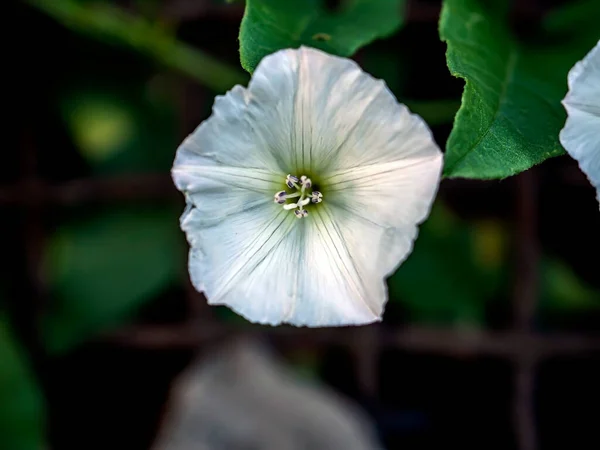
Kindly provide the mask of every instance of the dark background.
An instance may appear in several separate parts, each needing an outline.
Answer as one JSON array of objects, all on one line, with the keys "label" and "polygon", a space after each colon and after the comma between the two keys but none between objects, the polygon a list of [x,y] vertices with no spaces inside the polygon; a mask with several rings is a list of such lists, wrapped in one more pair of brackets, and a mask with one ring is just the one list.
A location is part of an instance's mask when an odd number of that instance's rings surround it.
[{"label": "dark background", "polygon": [[[172,381],[196,355],[201,355],[230,337],[250,334],[268,342],[298,371],[320,380],[359,403],[374,420],[384,445],[390,449],[425,449],[449,446],[470,450],[598,449],[600,279],[598,271],[600,217],[592,188],[571,158],[558,157],[513,178],[497,181],[443,180],[432,216],[423,227],[412,256],[390,280],[390,299],[382,324],[358,328],[319,330],[251,326],[222,307],[209,307],[188,282],[185,238],[177,226],[184,201],[172,184],[168,173],[178,144],[209,112],[216,93],[161,62],[119,43],[74,31],[22,1],[3,5],[15,36],[8,43],[12,63],[4,67],[11,81],[5,85],[10,115],[0,174],[0,305],[45,397],[49,449],[148,449],[160,426]],[[462,82],[449,76],[437,30],[440,1],[409,1],[406,25],[394,36],[365,47],[355,57],[366,70],[386,80],[393,92],[429,120],[439,144],[443,149],[462,90]],[[237,36],[244,4],[204,0],[108,1],[174,31],[179,39],[239,69]],[[549,9],[566,2],[533,0],[518,2],[511,16],[516,33],[532,34]]]}]

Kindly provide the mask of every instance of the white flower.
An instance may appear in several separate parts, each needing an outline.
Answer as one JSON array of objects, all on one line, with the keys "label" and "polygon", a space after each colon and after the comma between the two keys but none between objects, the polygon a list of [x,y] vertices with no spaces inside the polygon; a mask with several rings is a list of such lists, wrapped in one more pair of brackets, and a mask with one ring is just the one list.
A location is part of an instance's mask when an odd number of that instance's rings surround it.
[{"label": "white flower", "polygon": [[580,167],[596,189],[598,202],[600,202],[600,40],[583,60],[578,62],[570,71],[568,77],[569,91],[562,103],[568,114],[566,123],[560,134],[560,140],[562,145],[572,157],[578,161]]},{"label": "white flower", "polygon": [[225,304],[250,321],[271,324],[286,323],[311,326],[333,326],[369,323],[380,320],[387,297],[385,280],[410,253],[418,224],[426,218],[438,187],[443,157],[424,121],[397,102],[384,83],[364,73],[353,61],[308,48],[282,50],[264,58],[257,68],[247,89],[237,86],[215,101],[212,116],[198,127],[179,147],[173,169],[174,184],[185,194],[188,205],[180,221],[190,243],[189,270],[195,288],[205,292],[209,304]]}]

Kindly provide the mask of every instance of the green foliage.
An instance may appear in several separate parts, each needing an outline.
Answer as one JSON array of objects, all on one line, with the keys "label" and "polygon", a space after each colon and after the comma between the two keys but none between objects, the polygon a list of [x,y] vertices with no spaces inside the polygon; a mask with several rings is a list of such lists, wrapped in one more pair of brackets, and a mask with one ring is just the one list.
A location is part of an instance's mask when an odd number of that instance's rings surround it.
[{"label": "green foliage", "polygon": [[51,351],[61,351],[84,340],[98,332],[121,321],[144,302],[178,280],[183,270],[180,263],[185,260],[183,253],[183,238],[178,227],[177,212],[170,209],[129,208],[98,213],[89,218],[66,225],[51,237],[48,249],[46,263],[50,284],[56,301],[44,322],[46,341]]},{"label": "green foliage", "polygon": [[329,53],[342,56],[350,56],[363,46],[378,38],[384,37],[396,31],[402,25],[404,0],[354,0],[343,2],[339,11],[327,11],[322,0],[247,0],[245,12],[241,25],[239,38],[241,64],[247,71],[252,72],[263,57],[278,50],[286,48],[296,48],[302,45],[319,48]]},{"label": "green foliage", "polygon": [[503,277],[506,260],[506,234],[501,226],[494,222],[482,222],[473,227],[453,217],[439,202],[433,210],[429,218],[421,227],[414,251],[398,270],[388,281],[390,300],[400,302],[406,307],[411,320],[419,322],[442,324],[460,324],[472,326],[485,326],[485,308],[488,301],[498,294]]},{"label": "green foliage", "polygon": [[44,430],[45,426],[44,411],[45,407],[42,393],[28,365],[23,351],[13,337],[7,318],[0,313],[0,448],[8,450],[42,450],[45,446]]},{"label": "green foliage", "polygon": [[[567,117],[560,103],[566,92],[566,79],[568,70],[595,43],[587,28],[584,37],[550,48],[518,42],[507,26],[507,2],[487,2],[485,8],[480,0],[445,0],[440,21],[440,36],[447,44],[447,63],[452,74],[465,80],[462,105],[456,116],[453,131],[448,139],[444,175],[452,177],[481,178],[502,178],[516,174],[551,157],[564,153],[557,137]],[[572,13],[569,20],[573,21]]]},{"label": "green foliage", "polygon": [[460,101],[444,99],[436,100],[417,100],[407,97],[405,93],[405,86],[408,72],[407,65],[408,63],[402,55],[392,51],[381,51],[373,46],[361,56],[361,65],[364,70],[376,78],[383,79],[390,90],[396,97],[398,101],[406,105],[412,112],[417,114],[423,118],[430,126],[435,126],[452,122],[456,113],[460,106]]},{"label": "green foliage", "polygon": [[199,50],[177,40],[173,32],[165,28],[162,24],[150,22],[144,18],[134,16],[106,2],[80,2],[72,0],[26,0],[29,4],[40,9],[74,31],[114,44],[129,48],[140,54],[145,55],[166,66],[181,72],[219,93],[226,91],[236,84],[243,84],[247,81],[243,72],[222,62]]},{"label": "green foliage", "polygon": [[577,311],[581,312],[585,311],[598,310],[600,307],[600,291],[584,283],[570,267],[564,263],[555,259],[545,258],[541,265],[541,300],[540,309],[547,311]]},{"label": "green foliage", "polygon": [[178,144],[176,133],[176,123],[173,105],[149,95],[148,89],[140,89],[139,82],[137,86],[123,86],[101,89],[89,87],[71,87],[61,95],[60,102],[61,114],[73,141],[84,158],[96,173],[122,173],[168,171],[173,161],[173,153]]}]

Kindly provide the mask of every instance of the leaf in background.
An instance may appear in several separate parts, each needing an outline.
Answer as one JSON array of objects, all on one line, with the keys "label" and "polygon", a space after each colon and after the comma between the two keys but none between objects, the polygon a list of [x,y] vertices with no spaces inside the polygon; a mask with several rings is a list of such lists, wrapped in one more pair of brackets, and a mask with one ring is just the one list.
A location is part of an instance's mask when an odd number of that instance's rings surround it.
[{"label": "leaf in background", "polygon": [[407,73],[406,66],[407,62],[402,59],[402,54],[398,55],[391,51],[378,50],[377,48],[369,48],[369,51],[361,55],[361,65],[364,70],[373,76],[384,80],[387,86],[400,102],[405,104],[412,112],[417,114],[423,118],[430,126],[434,126],[442,124],[451,123],[460,105],[460,101],[450,99],[428,100],[416,100],[408,98],[404,95]]},{"label": "leaf in background", "polygon": [[99,213],[88,219],[66,225],[51,237],[47,251],[46,265],[50,284],[56,303],[46,318],[45,325],[46,341],[51,351],[61,351],[86,339],[98,332],[119,322],[143,303],[172,283],[176,283],[182,272],[183,252],[184,248],[176,212],[166,209],[131,208]]},{"label": "leaf in background", "polygon": [[96,173],[124,173],[169,170],[177,144],[175,116],[172,105],[160,100],[154,99],[137,87],[114,86],[105,90],[89,87],[70,88],[60,99],[61,113],[73,140],[81,154]]},{"label": "leaf in background", "polygon": [[378,38],[385,37],[398,29],[403,22],[404,8],[404,0],[356,0],[342,1],[339,11],[328,11],[325,7],[325,2],[320,0],[247,0],[245,12],[241,25],[239,38],[240,42],[240,57],[242,66],[251,74],[263,57],[278,50],[288,48],[296,48],[302,45],[319,48],[329,53],[342,56],[351,56],[361,47]]},{"label": "leaf in background", "polygon": [[39,9],[70,29],[77,32],[108,43],[117,44],[151,58],[165,66],[174,69],[203,84],[218,93],[223,93],[236,84],[245,84],[247,80],[244,73],[216,59],[196,48],[177,40],[173,31],[163,24],[149,21],[143,17],[134,15],[110,2],[69,0],[26,0],[27,3]]},{"label": "leaf in background", "polygon": [[95,97],[84,94],[74,94],[77,100],[65,108],[69,126],[75,143],[84,157],[93,165],[98,165],[121,153],[133,141],[136,125],[133,112],[115,100],[102,96]]},{"label": "leaf in background", "polygon": [[28,364],[24,353],[15,340],[12,334],[6,317],[0,313],[0,448],[8,450],[42,450],[46,448],[45,441],[45,409],[43,395]]},{"label": "leaf in background", "polygon": [[578,1],[565,3],[561,8],[551,11],[544,20],[544,26],[546,30],[556,33],[561,32],[566,34],[566,38],[570,40],[574,39],[577,40],[581,39],[588,43],[590,39],[598,39],[598,20],[600,13],[600,3],[596,0],[582,0]]},{"label": "leaf in background", "polygon": [[560,102],[566,93],[566,79],[569,68],[595,43],[584,44],[591,38],[586,37],[546,48],[518,43],[506,24],[507,2],[487,2],[485,9],[479,0],[445,0],[440,21],[440,36],[447,44],[447,64],[452,74],[465,80],[462,105],[456,116],[453,129],[447,143],[446,159],[444,172],[445,176],[488,179],[502,178],[519,173],[548,158],[565,153],[558,140],[558,134],[564,123],[566,116]]},{"label": "leaf in background", "polygon": [[543,310],[566,311],[577,311],[582,312],[596,310],[600,309],[600,292],[592,287],[585,284],[569,266],[557,260],[547,258],[542,261],[541,270],[541,293],[540,308]]},{"label": "leaf in background", "polygon": [[414,251],[407,260],[388,281],[390,300],[404,303],[412,320],[419,322],[441,324],[464,324],[472,326],[484,326],[486,303],[496,295],[501,287],[503,269],[506,262],[505,245],[506,236],[502,226],[495,222],[484,222],[469,226],[455,218],[437,202],[429,218],[421,227]]}]

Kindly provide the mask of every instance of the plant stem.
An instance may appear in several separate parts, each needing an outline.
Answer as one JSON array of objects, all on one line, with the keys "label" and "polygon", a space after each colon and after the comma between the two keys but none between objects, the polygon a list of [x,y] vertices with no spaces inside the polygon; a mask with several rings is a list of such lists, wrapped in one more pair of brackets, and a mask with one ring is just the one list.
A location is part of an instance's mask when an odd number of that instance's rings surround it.
[{"label": "plant stem", "polygon": [[179,41],[166,29],[141,17],[136,17],[117,7],[103,3],[82,4],[72,0],[26,0],[29,4],[43,11],[70,29],[93,37],[122,45],[147,56],[167,67],[175,69],[219,93],[223,93],[236,84],[247,84],[248,76],[242,71],[218,60],[198,49]]}]

